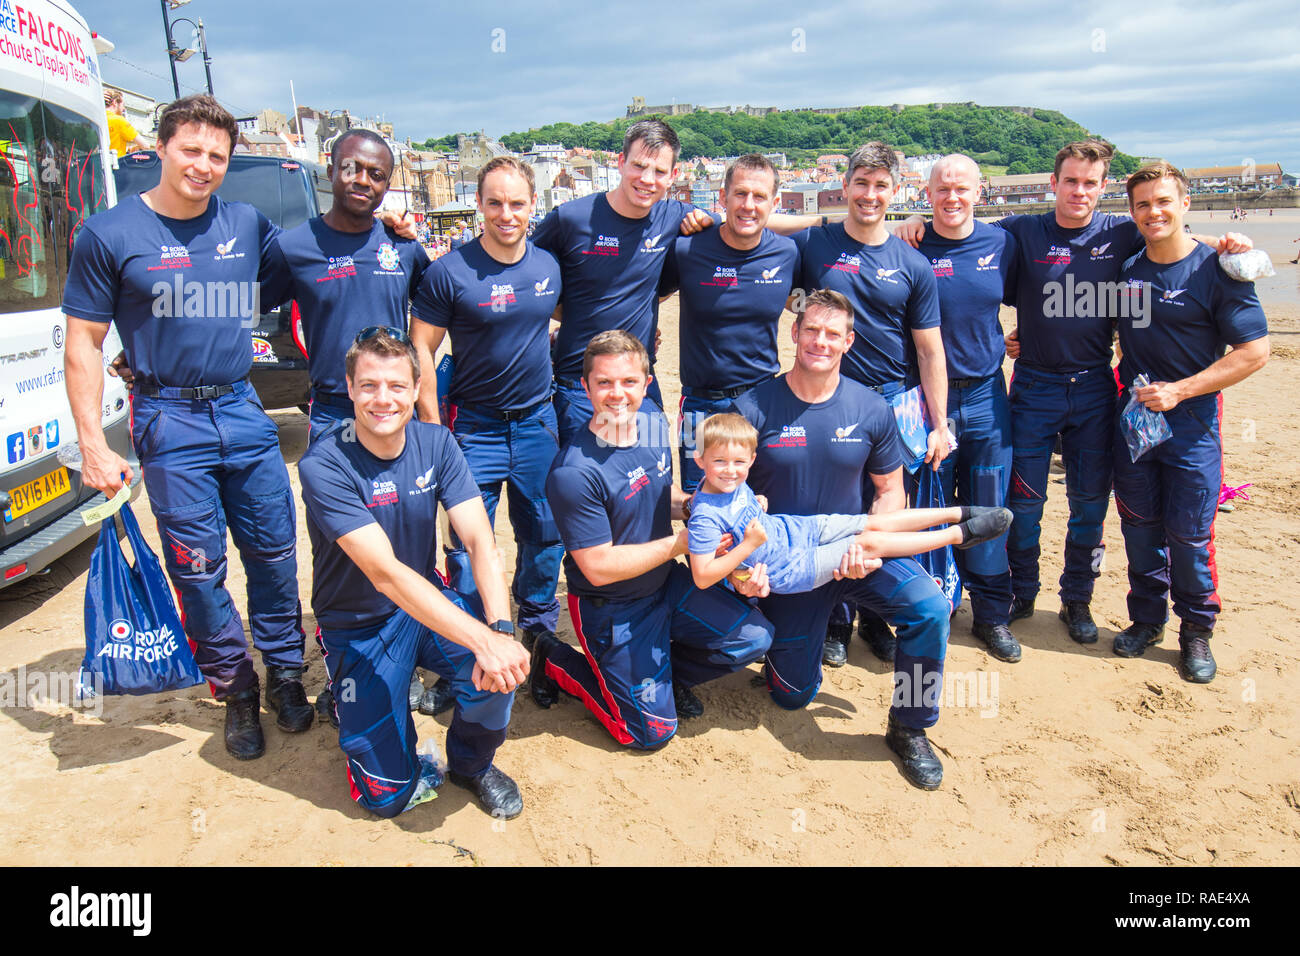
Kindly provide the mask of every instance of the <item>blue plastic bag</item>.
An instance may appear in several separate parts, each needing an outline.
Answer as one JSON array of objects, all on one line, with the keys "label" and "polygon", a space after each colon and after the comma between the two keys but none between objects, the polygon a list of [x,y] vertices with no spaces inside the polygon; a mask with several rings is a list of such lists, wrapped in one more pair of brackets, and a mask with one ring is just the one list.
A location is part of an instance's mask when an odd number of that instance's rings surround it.
[{"label": "blue plastic bag", "polygon": [[203,682],[179,618],[169,586],[157,558],[146,543],[128,503],[118,512],[136,563],[130,566],[119,542],[113,516],[102,521],[99,540],[91,558],[85,601],[86,652],[79,677],[79,694],[84,698],[100,694],[149,694],[190,687]]},{"label": "blue plastic bag", "polygon": [[1172,431],[1163,413],[1151,411],[1136,399],[1136,389],[1148,386],[1150,382],[1145,374],[1139,373],[1134,379],[1128,402],[1121,413],[1121,430],[1124,436],[1129,450],[1131,461],[1136,462],[1143,454],[1172,437]]},{"label": "blue plastic bag", "polygon": [[[950,603],[950,613],[957,610],[961,603],[961,581],[953,547],[951,545],[917,555],[915,559],[932,578]],[[941,481],[933,469],[927,466],[920,469],[917,480],[916,508],[942,508],[946,507]]]}]

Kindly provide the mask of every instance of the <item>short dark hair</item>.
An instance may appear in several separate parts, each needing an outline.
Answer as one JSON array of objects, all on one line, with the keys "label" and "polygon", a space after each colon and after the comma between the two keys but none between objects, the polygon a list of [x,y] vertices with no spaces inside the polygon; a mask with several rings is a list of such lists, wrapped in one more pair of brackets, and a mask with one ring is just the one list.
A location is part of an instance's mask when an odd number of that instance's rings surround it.
[{"label": "short dark hair", "polygon": [[678,161],[680,146],[678,136],[669,124],[657,119],[645,119],[632,124],[625,132],[622,151],[624,157],[629,157],[633,147],[639,140],[646,151],[656,152],[665,146],[671,147],[674,166]]},{"label": "short dark hair", "polygon": [[1101,140],[1090,139],[1069,143],[1058,152],[1055,158],[1054,175],[1059,177],[1064,161],[1071,158],[1084,160],[1090,163],[1103,162],[1102,178],[1105,178],[1114,155],[1114,146]]},{"label": "short dark hair", "polygon": [[846,183],[850,181],[857,168],[863,167],[869,170],[883,169],[890,175],[892,183],[897,186],[901,179],[897,155],[895,149],[880,141],[870,141],[857,148],[851,155],[844,178]]},{"label": "short dark hair", "polygon": [[846,318],[846,332],[853,332],[854,318],[854,309],[848,298],[841,293],[831,289],[817,289],[805,297],[803,308],[796,316],[795,325],[801,323],[804,316],[809,309],[814,307],[843,313]]},{"label": "short dark hair", "polygon": [[494,157],[481,167],[477,176],[477,193],[481,195],[486,177],[489,173],[499,169],[509,169],[514,171],[524,178],[528,184],[530,195],[534,194],[536,190],[535,175],[531,166],[514,156],[503,155]]},{"label": "short dark hair", "polygon": [[604,355],[614,355],[631,354],[638,357],[643,374],[648,376],[650,371],[649,356],[643,344],[632,334],[623,330],[608,330],[593,337],[584,351],[582,379],[588,379],[595,358]]},{"label": "short dark hair", "polygon": [[361,354],[370,354],[385,358],[406,356],[411,364],[414,382],[418,383],[421,376],[419,359],[413,344],[398,340],[382,330],[360,341],[354,341],[347,351],[345,358],[346,377],[350,380],[354,378],[357,362]]},{"label": "short dark hair", "polygon": [[741,155],[727,167],[724,178],[724,189],[729,191],[733,178],[733,174],[736,170],[761,171],[768,171],[772,175],[774,199],[779,183],[779,176],[775,165],[765,156],[755,153]]},{"label": "short dark hair", "polygon": [[390,160],[390,171],[395,167],[396,161],[391,148],[383,137],[375,131],[363,128],[355,128],[344,131],[336,138],[331,148],[330,159],[331,165],[337,167],[339,154],[345,142],[353,138],[357,138],[380,145],[388,153]]},{"label": "short dark hair", "polygon": [[238,128],[233,115],[208,94],[195,94],[173,101],[162,111],[159,121],[157,140],[160,147],[170,140],[182,126],[190,124],[213,127],[228,133],[231,145],[230,152],[233,153],[238,137]]},{"label": "short dark hair", "polygon": [[1186,197],[1189,192],[1189,182],[1186,176],[1181,170],[1164,160],[1158,160],[1143,164],[1128,177],[1126,189],[1131,206],[1136,187],[1144,183],[1166,178],[1174,180],[1178,189],[1180,197]]}]

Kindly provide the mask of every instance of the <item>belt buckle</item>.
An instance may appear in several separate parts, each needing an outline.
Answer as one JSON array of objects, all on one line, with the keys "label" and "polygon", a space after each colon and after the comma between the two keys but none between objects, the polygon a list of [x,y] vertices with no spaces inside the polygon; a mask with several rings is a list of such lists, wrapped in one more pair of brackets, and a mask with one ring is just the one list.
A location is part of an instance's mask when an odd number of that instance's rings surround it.
[{"label": "belt buckle", "polygon": [[207,401],[214,400],[220,396],[219,386],[209,385],[195,387],[193,390],[194,400]]}]

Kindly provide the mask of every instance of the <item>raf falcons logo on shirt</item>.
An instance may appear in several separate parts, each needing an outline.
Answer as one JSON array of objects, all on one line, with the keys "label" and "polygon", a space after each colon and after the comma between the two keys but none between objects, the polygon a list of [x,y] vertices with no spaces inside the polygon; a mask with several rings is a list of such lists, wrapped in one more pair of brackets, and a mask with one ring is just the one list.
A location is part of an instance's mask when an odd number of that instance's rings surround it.
[{"label": "raf falcons logo on shirt", "polygon": [[1186,289],[1170,289],[1163,292],[1161,296],[1161,302],[1182,307],[1185,305],[1182,301],[1177,301],[1178,298]]},{"label": "raf falcons logo on shirt", "polygon": [[549,276],[538,282],[534,283],[535,297],[554,295],[554,290],[548,289],[550,278]]},{"label": "raf falcons logo on shirt", "polygon": [[666,248],[659,245],[660,241],[669,233],[665,233],[651,238],[647,238],[643,243],[641,251],[649,253],[663,252]]},{"label": "raf falcons logo on shirt", "polygon": [[434,490],[437,486],[437,482],[433,480],[432,475],[435,466],[431,466],[428,470],[415,478],[414,484],[416,485],[416,489],[408,489],[408,496],[422,495]]},{"label": "raf falcons logo on shirt", "polygon": [[853,435],[860,423],[855,422],[849,425],[836,428],[834,442],[839,443],[862,443],[863,437]]},{"label": "raf falcons logo on shirt", "polygon": [[629,484],[629,490],[622,500],[628,500],[649,484],[649,478],[644,468],[639,466],[627,473]]},{"label": "raf falcons logo on shirt", "polygon": [[890,269],[878,268],[876,272],[876,279],[879,281],[888,282],[892,284],[898,284],[898,280],[891,277],[901,270],[896,268]]},{"label": "raf falcons logo on shirt", "polygon": [[1113,258],[1113,255],[1106,255],[1107,251],[1112,243],[1108,242],[1090,249],[1090,255],[1091,259],[1096,260],[1108,259]]},{"label": "raf falcons logo on shirt", "polygon": [[995,252],[982,257],[978,257],[976,271],[998,271],[998,266],[995,261],[997,253]]},{"label": "raf falcons logo on shirt", "polygon": [[660,455],[657,465],[658,477],[664,477],[669,470],[670,466],[668,460],[668,454],[666,451]]}]

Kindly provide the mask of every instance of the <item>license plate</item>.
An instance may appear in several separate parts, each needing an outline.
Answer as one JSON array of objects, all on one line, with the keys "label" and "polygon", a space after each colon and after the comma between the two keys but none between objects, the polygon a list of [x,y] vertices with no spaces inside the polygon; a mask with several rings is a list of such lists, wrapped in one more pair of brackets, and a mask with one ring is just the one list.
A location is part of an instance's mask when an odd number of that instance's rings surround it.
[{"label": "license plate", "polygon": [[66,467],[59,467],[54,471],[10,491],[10,504],[4,511],[5,522],[10,522],[72,491]]}]

